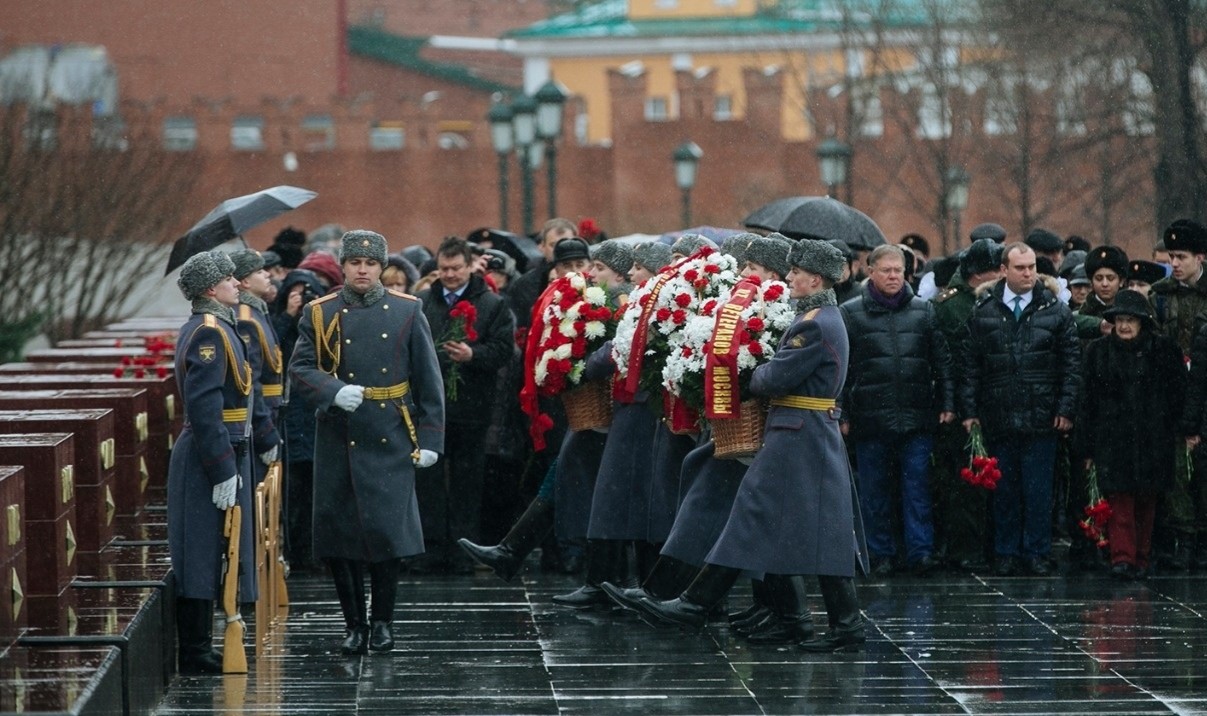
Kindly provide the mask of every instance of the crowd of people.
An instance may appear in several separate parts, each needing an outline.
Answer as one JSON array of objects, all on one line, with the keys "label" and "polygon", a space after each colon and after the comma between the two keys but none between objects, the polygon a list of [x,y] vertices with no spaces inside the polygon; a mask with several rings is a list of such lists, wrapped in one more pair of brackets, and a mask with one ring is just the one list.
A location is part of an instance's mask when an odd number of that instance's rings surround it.
[{"label": "crowd of people", "polygon": [[[931,258],[925,238],[911,233],[895,244],[852,246],[835,237],[799,240],[737,232],[718,244],[691,233],[673,243],[611,241],[593,225],[552,218],[534,238],[541,255],[522,271],[489,228],[443,240],[434,252],[418,244],[391,254],[384,236],[329,225],[307,235],[288,228],[266,252],[238,251],[229,261],[239,300],[232,303],[225,263],[207,253],[186,263],[180,284],[203,323],[177,351],[187,368],[213,365],[214,341],[227,315],[244,340],[224,343],[232,370],[189,373],[224,386],[228,412],[243,403],[247,434],[230,436],[244,451],[203,458],[212,494],[188,496],[221,507],[248,500],[248,486],[229,474],[257,477],[281,454],[287,467],[287,551],[294,570],[329,569],[348,626],[340,650],[350,654],[391,650],[394,596],[400,572],[466,574],[483,565],[509,581],[539,546],[542,568],[582,575],[581,587],[552,601],[574,609],[620,606],[654,625],[700,628],[741,574],[754,575],[754,605],[730,615],[732,627],[755,643],[796,643],[810,652],[856,647],[864,641],[854,576],[926,575],[942,570],[1045,577],[1060,565],[1053,544],[1066,540],[1068,569],[1101,569],[1122,580],[1207,567],[1207,468],[1198,456],[1207,426],[1207,228],[1189,219],[1172,223],[1146,259],[1039,228],[1012,242],[999,224],[981,224],[958,255]],[[752,460],[717,459],[707,428],[694,436],[672,432],[661,415],[662,397],[638,390],[616,404],[608,431],[570,431],[559,402],[532,391],[534,341],[528,331],[545,306],[551,280],[585,271],[615,306],[673,262],[706,247],[734,256],[744,275],[787,284],[799,315],[771,361],[758,367],[750,389],[770,401],[765,444]],[[815,636],[805,601],[807,575],[814,575],[830,622],[827,635]],[[181,638],[182,657],[202,672],[212,666],[199,626]],[[610,345],[588,357],[583,380],[611,384],[615,370]],[[187,598],[213,600],[205,571]],[[239,381],[239,360],[247,360],[255,389]],[[184,383],[186,411],[216,397],[194,399]],[[190,479],[181,456],[172,485]],[[367,609],[363,572],[371,575],[371,610]]]}]

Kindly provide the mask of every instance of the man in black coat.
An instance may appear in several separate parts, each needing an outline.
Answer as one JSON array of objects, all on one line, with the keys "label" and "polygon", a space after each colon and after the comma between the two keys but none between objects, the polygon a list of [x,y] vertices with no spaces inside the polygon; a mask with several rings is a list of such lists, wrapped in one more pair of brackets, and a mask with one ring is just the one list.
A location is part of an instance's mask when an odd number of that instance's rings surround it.
[{"label": "man in black coat", "polygon": [[535,266],[530,268],[508,287],[507,296],[516,319],[517,327],[526,328],[531,324],[531,312],[537,300],[547,287],[553,266],[553,250],[555,245],[563,239],[575,236],[577,227],[569,220],[562,218],[556,218],[548,220],[542,229],[538,246],[544,258]]},{"label": "man in black coat", "polygon": [[1072,313],[1050,286],[1038,282],[1035,252],[1025,244],[1006,245],[1002,255],[1003,278],[981,292],[966,328],[968,335],[961,351],[958,401],[965,428],[971,432],[975,424],[983,426],[988,452],[997,458],[1002,475],[993,498],[997,573],[1005,577],[1017,571],[1021,557],[1031,573],[1041,577],[1050,573],[1051,528],[1053,473],[1058,434],[1070,431],[1075,410],[1080,368],[1080,352]]},{"label": "man in black coat", "polygon": [[[441,570],[450,567],[461,573],[472,572],[472,561],[453,545],[458,536],[478,541],[485,463],[484,441],[497,395],[497,371],[511,360],[516,348],[514,338],[515,319],[505,300],[490,290],[482,278],[472,272],[473,254],[467,241],[454,237],[445,240],[437,250],[438,283],[417,294],[437,345],[437,353],[446,388],[445,429],[445,451],[442,460],[419,476],[417,487],[427,549],[427,557],[413,568]],[[449,315],[462,300],[472,305],[476,313],[472,327],[475,335],[465,340],[449,340],[455,318]],[[450,382],[455,372],[458,384],[453,398]]]},{"label": "man in black coat", "polygon": [[934,570],[934,536],[929,479],[930,461],[937,425],[954,421],[954,390],[951,358],[946,339],[937,324],[932,304],[917,297],[905,279],[907,258],[898,246],[882,245],[872,251],[868,259],[870,279],[863,295],[840,305],[850,342],[850,363],[842,403],[842,431],[854,441],[857,460],[860,501],[874,573],[889,574],[897,548],[892,529],[893,478],[891,464],[898,463],[906,563],[921,575]]}]

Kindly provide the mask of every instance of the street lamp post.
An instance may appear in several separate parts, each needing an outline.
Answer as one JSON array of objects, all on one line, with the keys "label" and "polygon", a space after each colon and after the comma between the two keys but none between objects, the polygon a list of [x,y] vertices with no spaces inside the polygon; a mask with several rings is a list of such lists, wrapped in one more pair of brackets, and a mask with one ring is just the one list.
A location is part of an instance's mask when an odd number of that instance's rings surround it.
[{"label": "street lamp post", "polygon": [[492,147],[497,154],[499,171],[500,228],[505,231],[509,230],[509,184],[508,157],[514,146],[511,108],[503,101],[497,101],[492,106],[488,114],[488,119],[490,126]]},{"label": "street lamp post", "polygon": [[523,222],[523,233],[529,236],[533,231],[534,193],[531,158],[532,146],[536,138],[535,116],[537,109],[536,100],[526,95],[521,95],[512,102],[512,122],[515,143],[520,154]]},{"label": "street lamp post", "polygon": [[846,182],[852,152],[850,147],[833,137],[829,137],[818,145],[816,152],[819,161],[820,173],[823,182],[827,187],[827,195],[832,198],[836,198],[836,187]]},{"label": "street lamp post", "polygon": [[970,174],[962,167],[957,165],[953,165],[948,168],[945,178],[946,192],[945,200],[948,211],[952,214],[954,239],[952,247],[959,248],[962,242],[961,231],[961,221],[962,213],[967,207],[969,195]]},{"label": "street lamp post", "polygon": [[536,123],[537,133],[544,142],[547,165],[548,217],[557,216],[556,201],[556,142],[561,137],[563,129],[563,107],[569,95],[561,85],[551,79],[538,89],[534,96],[537,103]]},{"label": "street lamp post", "polygon": [[687,228],[691,226],[691,206],[690,193],[696,182],[698,164],[703,155],[702,149],[696,144],[690,140],[684,142],[677,147],[672,154],[674,165],[676,183],[682,194],[682,228]]}]

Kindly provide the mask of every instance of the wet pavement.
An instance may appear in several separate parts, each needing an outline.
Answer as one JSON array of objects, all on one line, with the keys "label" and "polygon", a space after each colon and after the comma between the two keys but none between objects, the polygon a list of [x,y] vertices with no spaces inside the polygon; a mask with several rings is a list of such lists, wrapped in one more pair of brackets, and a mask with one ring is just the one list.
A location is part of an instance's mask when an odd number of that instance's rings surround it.
[{"label": "wet pavement", "polygon": [[[230,713],[285,714],[1082,714],[1207,714],[1207,576],[1158,577],[1142,583],[1118,582],[1102,574],[1005,578],[967,575],[861,581],[858,589],[870,627],[863,653],[816,656],[781,647],[751,647],[718,621],[699,634],[654,630],[622,612],[575,612],[552,605],[549,597],[577,586],[577,579],[530,570],[509,585],[484,572],[468,576],[404,576],[400,584],[395,631],[399,647],[391,654],[344,658],[336,649],[343,630],[334,592],[323,575],[295,575],[289,579],[291,608],[256,652],[247,677],[176,677],[157,712],[161,714]],[[748,604],[749,588],[741,585],[730,596],[731,609]],[[810,600],[817,626],[825,626],[815,589]]]}]

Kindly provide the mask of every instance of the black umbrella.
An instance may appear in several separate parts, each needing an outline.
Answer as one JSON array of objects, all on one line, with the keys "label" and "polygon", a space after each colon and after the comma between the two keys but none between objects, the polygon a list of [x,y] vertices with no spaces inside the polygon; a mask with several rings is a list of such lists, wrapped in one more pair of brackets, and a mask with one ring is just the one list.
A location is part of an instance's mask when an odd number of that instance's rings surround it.
[{"label": "black umbrella", "polygon": [[806,238],[828,240],[839,239],[845,242],[853,249],[868,250],[888,242],[883,233],[873,220],[859,210],[829,197],[811,197],[797,196],[777,200],[755,210],[742,221],[745,227],[778,232],[794,239]]},{"label": "black umbrella", "polygon": [[298,207],[316,197],[316,192],[292,186],[281,185],[250,194],[226,200],[212,210],[174,243],[165,272],[165,276],[181,265],[190,257],[198,253],[210,250],[256,226]]}]

